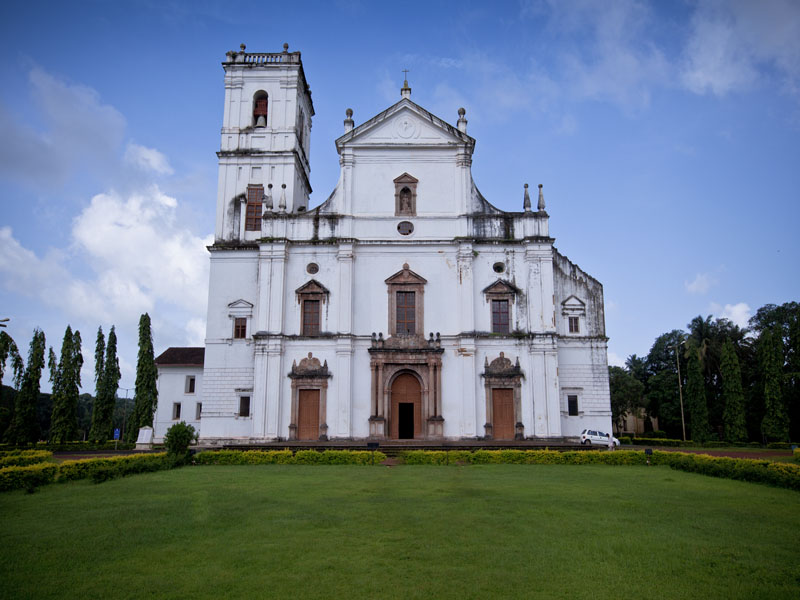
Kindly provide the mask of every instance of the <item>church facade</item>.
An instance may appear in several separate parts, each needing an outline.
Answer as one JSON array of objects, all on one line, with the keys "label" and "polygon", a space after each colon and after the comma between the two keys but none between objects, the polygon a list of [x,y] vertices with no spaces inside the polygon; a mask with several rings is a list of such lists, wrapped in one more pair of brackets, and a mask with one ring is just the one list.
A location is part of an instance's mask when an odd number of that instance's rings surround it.
[{"label": "church facade", "polygon": [[357,126],[348,108],[342,136],[335,141],[341,168],[339,181],[325,203],[310,209],[310,130],[314,109],[299,52],[290,52],[275,53],[228,52],[224,64],[225,96],[214,245],[209,247],[211,264],[205,349],[170,349],[158,358],[160,396],[155,425],[156,440],[178,419],[194,424],[204,444],[259,443],[278,440],[397,439],[527,440],[576,437],[585,428],[611,430],[611,419],[602,285],[555,249],[541,185],[533,202],[525,184],[520,212],[500,211],[480,194],[470,174],[475,140],[467,134],[466,111],[458,109],[455,127],[415,103],[406,80],[397,103]]}]

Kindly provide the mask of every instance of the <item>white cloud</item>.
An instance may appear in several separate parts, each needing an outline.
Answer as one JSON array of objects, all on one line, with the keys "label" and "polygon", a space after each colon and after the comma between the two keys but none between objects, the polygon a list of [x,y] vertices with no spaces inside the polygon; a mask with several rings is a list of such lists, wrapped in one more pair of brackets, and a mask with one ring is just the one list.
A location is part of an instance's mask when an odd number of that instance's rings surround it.
[{"label": "white cloud", "polygon": [[751,309],[747,303],[741,302],[735,304],[726,304],[722,306],[716,303],[712,303],[710,307],[713,314],[720,318],[724,318],[729,320],[739,327],[743,328],[747,327],[751,315]]},{"label": "white cloud", "polygon": [[170,175],[174,172],[165,155],[155,149],[138,145],[131,142],[127,146],[124,158],[126,162],[143,170],[150,171],[160,175]]},{"label": "white cloud", "polygon": [[685,51],[681,77],[684,85],[693,92],[700,94],[708,92],[719,95],[747,89],[755,85],[761,77],[760,72],[763,67],[774,69],[790,92],[798,94],[800,81],[800,4],[793,0],[771,0],[767,2],[753,2],[749,0],[706,0],[700,3],[691,20],[691,32]]},{"label": "white cloud", "polygon": [[698,273],[693,281],[689,282],[685,280],[684,284],[687,292],[691,294],[704,294],[708,292],[711,287],[717,283],[716,279],[706,273]]},{"label": "white cloud", "polygon": [[608,365],[610,366],[625,367],[625,360],[613,351],[608,351]]},{"label": "white cloud", "polygon": [[202,316],[205,310],[208,262],[205,247],[213,240],[197,237],[187,231],[176,217],[177,200],[162,193],[157,186],[152,185],[147,189],[124,198],[114,193],[98,194],[75,220],[72,233],[75,246],[86,253],[90,262],[99,275],[99,281],[106,297],[121,309],[146,306],[158,301],[165,301]]}]

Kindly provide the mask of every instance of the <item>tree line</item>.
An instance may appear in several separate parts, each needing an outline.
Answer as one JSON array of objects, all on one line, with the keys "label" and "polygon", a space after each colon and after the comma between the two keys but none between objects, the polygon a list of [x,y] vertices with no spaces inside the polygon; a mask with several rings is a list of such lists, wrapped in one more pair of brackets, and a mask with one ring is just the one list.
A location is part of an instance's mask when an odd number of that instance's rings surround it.
[{"label": "tree line", "polygon": [[[67,325],[58,357],[52,347],[47,352],[44,332],[35,328],[30,344],[27,361],[23,360],[16,342],[4,331],[0,331],[0,381],[9,366],[12,377],[13,386],[3,386],[0,402],[0,432],[3,442],[18,445],[32,444],[44,438],[53,444],[86,439],[97,444],[112,439],[114,429],[124,424],[124,441],[135,443],[140,426],[152,426],[157,403],[157,371],[154,356],[150,316],[146,313],[140,317],[138,354],[132,413],[128,415],[127,400],[118,398],[119,384],[121,376],[117,354],[117,336],[113,325],[106,338],[102,326],[98,328],[95,345],[95,395],[81,394],[81,370],[84,363],[81,334]],[[40,393],[41,378],[46,365],[53,391],[49,394]]]},{"label": "tree line", "polygon": [[653,419],[671,437],[680,438],[684,436],[695,441],[761,442],[800,440],[800,303],[788,302],[781,305],[768,304],[758,309],[744,329],[727,319],[697,316],[687,326],[687,331],[676,329],[658,336],[646,357],[628,356],[624,367],[609,366],[612,419],[618,430],[629,413],[644,417],[646,430],[653,429]]}]

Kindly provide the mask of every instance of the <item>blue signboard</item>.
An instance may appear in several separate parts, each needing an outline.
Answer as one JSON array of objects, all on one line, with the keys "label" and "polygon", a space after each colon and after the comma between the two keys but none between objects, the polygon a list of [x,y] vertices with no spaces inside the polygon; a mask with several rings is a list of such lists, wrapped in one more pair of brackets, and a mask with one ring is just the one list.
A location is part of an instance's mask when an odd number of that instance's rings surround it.
[{"label": "blue signboard", "polygon": [[120,430],[119,428],[115,428],[114,431],[114,440],[119,440],[120,436]]}]

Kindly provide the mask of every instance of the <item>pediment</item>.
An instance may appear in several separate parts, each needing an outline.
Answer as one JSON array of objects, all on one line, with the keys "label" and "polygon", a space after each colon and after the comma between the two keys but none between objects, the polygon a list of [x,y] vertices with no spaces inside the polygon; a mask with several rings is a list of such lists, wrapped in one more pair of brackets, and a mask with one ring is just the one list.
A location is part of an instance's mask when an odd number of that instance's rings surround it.
[{"label": "pediment", "polygon": [[399,271],[385,280],[385,284],[426,284],[427,280],[409,269],[409,265],[406,263],[401,271]]},{"label": "pediment", "polygon": [[228,308],[252,309],[254,305],[251,303],[243,299],[238,299],[228,304]]},{"label": "pediment", "polygon": [[411,184],[411,183],[415,184],[419,182],[419,180],[408,173],[404,171],[404,173],[393,180],[393,183],[400,184]]},{"label": "pediment", "polygon": [[474,145],[474,139],[408,99],[403,99],[396,104],[350,131],[336,140],[337,148],[347,145],[445,145],[463,144]]},{"label": "pediment", "polygon": [[562,314],[574,314],[579,313],[584,314],[586,309],[586,304],[575,295],[571,295],[561,303],[562,309]]},{"label": "pediment", "polygon": [[316,280],[312,279],[300,287],[295,290],[295,293],[299,295],[316,294],[322,294],[327,295],[330,293],[328,289]]},{"label": "pediment", "polygon": [[486,287],[483,291],[484,294],[499,295],[516,295],[519,290],[512,283],[499,279],[493,283]]}]

